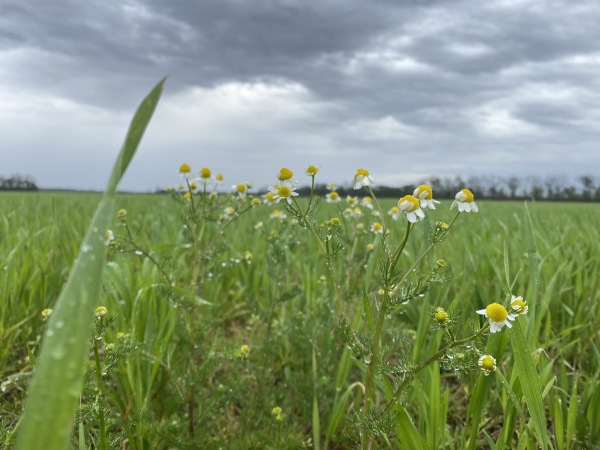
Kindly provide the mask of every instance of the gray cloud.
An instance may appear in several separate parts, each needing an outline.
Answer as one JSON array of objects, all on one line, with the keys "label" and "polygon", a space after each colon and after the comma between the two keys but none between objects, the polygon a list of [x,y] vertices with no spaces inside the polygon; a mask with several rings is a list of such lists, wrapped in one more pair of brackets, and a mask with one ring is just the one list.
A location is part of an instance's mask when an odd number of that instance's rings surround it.
[{"label": "gray cloud", "polygon": [[[479,173],[583,173],[600,164],[598,151],[600,108],[600,7],[595,0],[569,2],[565,0],[419,1],[277,1],[207,0],[200,2],[147,1],[101,2],[0,0],[0,119],[11,126],[0,129],[2,171],[30,173],[42,185],[102,188],[106,176],[96,170],[87,176],[73,175],[73,167],[111,167],[112,148],[117,149],[132,110],[157,79],[169,74],[168,88],[140,153],[124,183],[124,188],[150,189],[176,181],[163,168],[183,162],[228,166],[232,178],[268,183],[280,165],[322,164],[332,182],[348,181],[358,166],[366,166],[387,183],[406,183],[431,175],[475,175]],[[233,159],[244,167],[230,167]]]}]

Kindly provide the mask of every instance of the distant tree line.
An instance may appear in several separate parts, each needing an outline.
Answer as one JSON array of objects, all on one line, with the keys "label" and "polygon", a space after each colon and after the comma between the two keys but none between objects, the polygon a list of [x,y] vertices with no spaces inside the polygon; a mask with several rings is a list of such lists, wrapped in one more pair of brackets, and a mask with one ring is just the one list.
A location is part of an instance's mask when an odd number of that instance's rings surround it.
[{"label": "distant tree line", "polygon": [[30,176],[13,175],[7,178],[0,176],[0,190],[9,191],[37,191],[38,187]]},{"label": "distant tree line", "polygon": [[[434,194],[434,198],[452,199],[459,190],[466,187],[472,191],[477,199],[541,200],[564,201],[600,201],[600,179],[590,175],[580,176],[574,179],[570,179],[565,176],[529,177],[522,178],[514,176],[506,177],[490,175],[486,176],[465,178],[457,177],[432,177],[421,182],[432,187]],[[411,184],[398,187],[393,187],[378,185],[374,186],[373,190],[378,197],[399,198],[413,192],[417,185]],[[338,186],[335,190],[342,196],[350,195],[355,196],[358,192],[349,187]],[[324,195],[328,192],[327,185],[318,185],[314,188],[318,194]],[[301,194],[306,195],[310,193],[310,188],[304,187],[297,190]],[[363,190],[360,195],[364,195]]]}]

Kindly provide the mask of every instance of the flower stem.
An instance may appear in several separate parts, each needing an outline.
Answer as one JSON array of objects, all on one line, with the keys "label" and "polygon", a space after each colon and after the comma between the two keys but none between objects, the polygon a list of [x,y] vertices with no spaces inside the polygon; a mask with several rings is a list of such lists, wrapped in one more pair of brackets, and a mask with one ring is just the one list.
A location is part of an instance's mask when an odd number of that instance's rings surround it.
[{"label": "flower stem", "polygon": [[98,339],[94,338],[94,344],[93,348],[95,361],[96,371],[96,377],[98,394],[96,402],[98,406],[99,436],[99,450],[106,450],[106,433],[105,424],[104,409],[104,405],[101,405],[101,397],[103,390],[103,385],[102,376],[101,365],[98,348]]}]

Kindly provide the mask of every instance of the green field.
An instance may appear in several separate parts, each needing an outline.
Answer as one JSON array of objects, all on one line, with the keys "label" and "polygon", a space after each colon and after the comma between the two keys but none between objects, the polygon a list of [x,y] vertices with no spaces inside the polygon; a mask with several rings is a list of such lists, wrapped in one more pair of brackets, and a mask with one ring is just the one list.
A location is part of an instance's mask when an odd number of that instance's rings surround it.
[{"label": "green field", "polygon": [[[405,279],[407,301],[386,309],[373,371],[369,374],[382,287],[381,263],[385,259],[380,237],[369,230],[375,219],[365,207],[361,218],[343,218],[343,207],[321,201],[313,214],[313,224],[333,236],[320,241],[288,213],[287,219],[269,218],[275,207],[283,211],[282,203],[251,208],[232,220],[220,218],[224,205],[210,214],[206,205],[198,231],[189,222],[190,203],[168,195],[119,195],[109,223],[116,237],[108,252],[97,305],[106,307],[108,314],[96,320],[96,339],[91,339],[80,406],[70,438],[73,448],[101,448],[100,435],[106,436],[106,447],[139,449],[170,448],[360,448],[410,448],[453,449],[476,448],[597,448],[600,441],[600,324],[598,319],[600,291],[600,205],[549,203],[528,203],[529,221],[524,203],[479,201],[480,213],[461,213],[443,241],[436,245]],[[53,307],[70,273],[100,196],[89,194],[0,194],[0,362],[2,443],[13,442],[46,326],[41,311]],[[449,342],[448,323],[457,341],[478,331],[487,321],[475,312],[494,302],[506,304],[511,294],[524,296],[530,312],[517,318],[513,327],[492,335],[485,332],[466,347],[457,346],[415,373],[411,372]],[[402,275],[430,243],[436,220],[451,221],[455,214],[446,200],[414,226],[396,268]],[[386,213],[391,248],[397,247],[405,234],[407,220],[392,221]],[[477,366],[479,354],[494,354],[498,368],[487,377]],[[383,415],[387,403],[403,380],[407,380],[396,405]],[[446,310],[450,321],[441,327],[432,316],[437,306]],[[427,278],[445,260],[444,275]],[[341,219],[338,228],[325,224],[333,216]],[[372,392],[365,415],[364,388]],[[119,208],[128,210],[125,221],[116,218]],[[382,200],[384,213],[397,202]],[[341,302],[351,327],[343,326]],[[228,204],[243,210],[238,200],[230,199]],[[323,258],[323,241],[332,256]],[[131,247],[125,222],[137,247]],[[203,196],[196,196],[199,211]],[[418,286],[428,287],[418,296]],[[307,199],[298,200],[305,209]]]}]

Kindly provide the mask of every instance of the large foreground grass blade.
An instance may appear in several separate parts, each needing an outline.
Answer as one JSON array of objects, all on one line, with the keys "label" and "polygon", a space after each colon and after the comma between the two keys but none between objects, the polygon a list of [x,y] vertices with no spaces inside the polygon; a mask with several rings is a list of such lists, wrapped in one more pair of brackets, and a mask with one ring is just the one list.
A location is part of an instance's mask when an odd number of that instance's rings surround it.
[{"label": "large foreground grass blade", "polygon": [[26,409],[17,443],[17,449],[26,450],[36,449],[55,450],[70,448],[69,439],[82,387],[82,378],[89,349],[89,341],[93,327],[94,311],[98,302],[102,271],[105,264],[106,250],[104,234],[112,214],[116,187],[133,156],[155,109],[163,89],[164,78],[142,102],[131,123],[123,146],[117,158],[106,190],[86,234],[68,280],[61,292],[47,326],[35,374],[31,382]]}]

